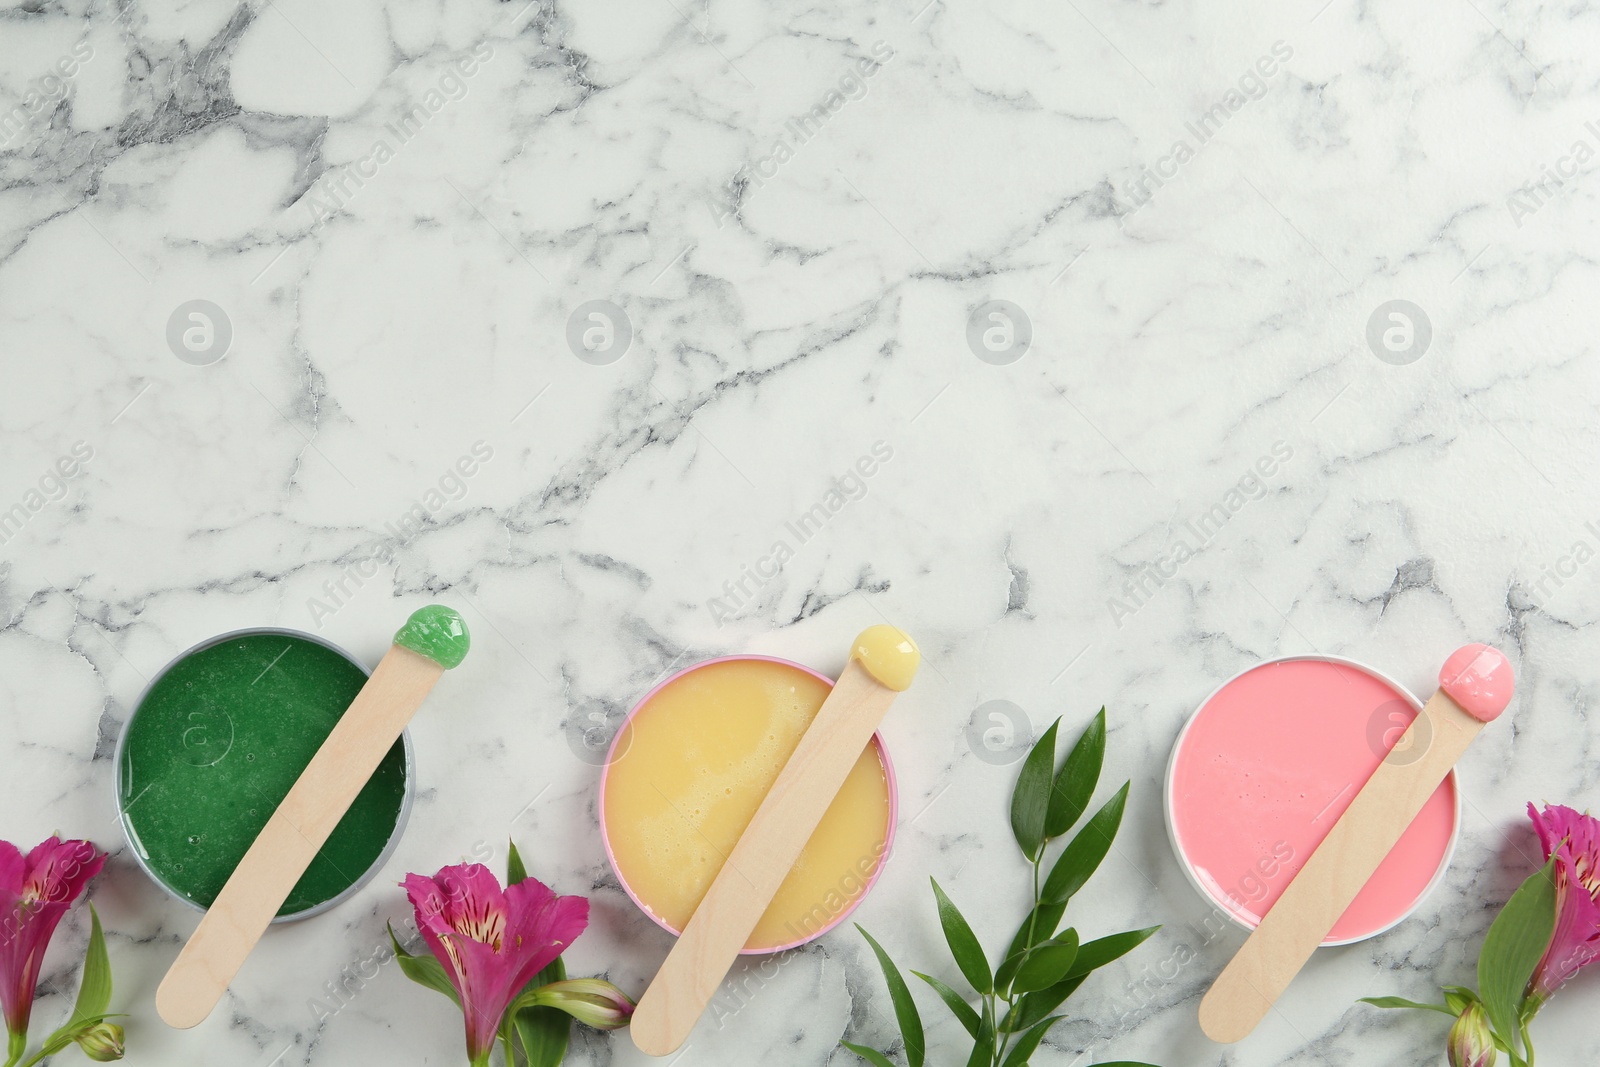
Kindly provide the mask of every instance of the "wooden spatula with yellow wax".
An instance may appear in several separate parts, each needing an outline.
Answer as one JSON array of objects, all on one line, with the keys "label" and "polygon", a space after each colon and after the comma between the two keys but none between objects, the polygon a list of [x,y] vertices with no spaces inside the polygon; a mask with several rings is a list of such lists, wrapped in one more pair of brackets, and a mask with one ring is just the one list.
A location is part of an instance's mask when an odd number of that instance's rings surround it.
[{"label": "wooden spatula with yellow wax", "polygon": [[755,813],[634,1012],[629,1030],[638,1049],[653,1056],[668,1056],[683,1044],[807,843],[896,696],[909,687],[920,663],[920,653],[911,638],[893,626],[879,625],[862,632],[855,641],[848,664]]}]

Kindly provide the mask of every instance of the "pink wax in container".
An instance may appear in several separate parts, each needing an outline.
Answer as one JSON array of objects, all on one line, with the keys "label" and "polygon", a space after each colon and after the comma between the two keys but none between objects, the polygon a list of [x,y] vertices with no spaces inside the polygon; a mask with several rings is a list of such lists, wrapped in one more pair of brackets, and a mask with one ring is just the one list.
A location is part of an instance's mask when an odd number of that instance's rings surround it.
[{"label": "pink wax in container", "polygon": [[[1195,712],[1175,744],[1167,775],[1167,817],[1174,850],[1192,881],[1224,914],[1252,929],[1270,909],[1420,710],[1420,703],[1402,687],[1365,666],[1333,657],[1295,657],[1261,663],[1220,686]],[[1323,943],[1344,944],[1375,935],[1403,920],[1444,872],[1453,849],[1460,820],[1455,772],[1443,782]],[[1407,759],[1403,748],[1392,758]]]}]

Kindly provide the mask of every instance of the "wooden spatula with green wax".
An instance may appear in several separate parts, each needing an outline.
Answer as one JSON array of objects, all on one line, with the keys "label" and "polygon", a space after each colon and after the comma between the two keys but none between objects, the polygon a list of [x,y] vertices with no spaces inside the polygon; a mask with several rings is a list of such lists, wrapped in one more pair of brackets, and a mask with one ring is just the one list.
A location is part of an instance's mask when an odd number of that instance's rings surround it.
[{"label": "wooden spatula with green wax", "polygon": [[395,636],[394,643],[267,822],[164,977],[155,997],[159,1015],[172,1027],[187,1029],[203,1021],[215,1006],[303,873],[445,670],[458,666],[469,650],[470,636],[459,614],[446,606],[433,605],[417,610]]}]

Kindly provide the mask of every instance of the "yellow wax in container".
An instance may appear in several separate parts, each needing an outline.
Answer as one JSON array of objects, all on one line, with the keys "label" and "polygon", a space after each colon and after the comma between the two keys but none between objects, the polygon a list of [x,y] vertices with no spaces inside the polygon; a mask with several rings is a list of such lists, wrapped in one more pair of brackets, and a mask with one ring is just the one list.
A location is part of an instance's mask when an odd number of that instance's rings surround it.
[{"label": "yellow wax in container", "polygon": [[[616,743],[605,786],[605,823],[614,861],[622,880],[649,912],[681,932],[831,689],[830,684],[790,664],[754,659],[716,661],[682,674],[653,695],[631,718]],[[839,917],[861,895],[886,853],[890,801],[888,780],[876,747],[869,743],[746,944],[746,950],[770,950],[810,938]]]}]

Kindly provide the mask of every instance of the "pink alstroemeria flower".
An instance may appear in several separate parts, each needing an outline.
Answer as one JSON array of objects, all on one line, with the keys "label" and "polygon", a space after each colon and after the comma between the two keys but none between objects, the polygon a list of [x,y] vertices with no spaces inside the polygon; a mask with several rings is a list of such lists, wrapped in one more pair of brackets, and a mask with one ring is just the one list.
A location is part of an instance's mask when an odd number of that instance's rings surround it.
[{"label": "pink alstroemeria flower", "polygon": [[1528,994],[1534,1010],[1580,969],[1600,957],[1600,820],[1561,805],[1547,805],[1541,814],[1531,802],[1527,808],[1539,835],[1547,861],[1553,852],[1559,854],[1555,869],[1557,918],[1552,940],[1530,981]]},{"label": "pink alstroemeria flower", "polygon": [[575,896],[558,897],[550,888],[531,877],[504,890],[491,872],[479,863],[445,867],[432,878],[411,873],[402,883],[413,907],[418,928],[460,998],[464,1016],[468,1054],[473,1065],[486,1063],[507,1007],[540,970],[557,958],[587,927],[588,900]]},{"label": "pink alstroemeria flower", "polygon": [[16,1038],[26,1033],[45,950],[61,918],[83,890],[88,881],[101,870],[106,856],[85,840],[63,841],[53,835],[23,856],[17,847],[0,839],[0,1002],[9,1034]]}]

